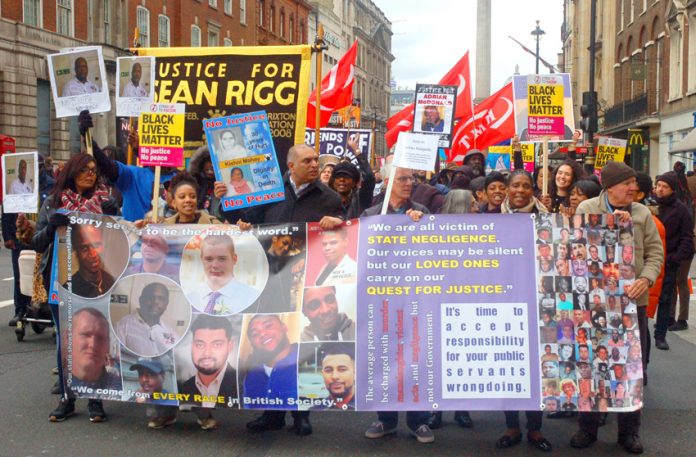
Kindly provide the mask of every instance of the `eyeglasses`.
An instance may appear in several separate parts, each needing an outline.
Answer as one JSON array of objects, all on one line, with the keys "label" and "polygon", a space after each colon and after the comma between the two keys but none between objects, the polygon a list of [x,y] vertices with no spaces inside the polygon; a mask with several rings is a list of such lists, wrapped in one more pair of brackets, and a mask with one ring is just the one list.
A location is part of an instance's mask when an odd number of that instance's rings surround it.
[{"label": "eyeglasses", "polygon": [[305,302],[304,306],[305,306],[306,310],[310,312],[314,312],[320,308],[322,304],[322,302],[331,305],[336,303],[336,296],[332,293],[326,295],[321,299],[315,299]]},{"label": "eyeglasses", "polygon": [[84,174],[96,175],[97,173],[97,168],[95,167],[89,167],[88,166],[81,168],[79,171],[79,173]]}]

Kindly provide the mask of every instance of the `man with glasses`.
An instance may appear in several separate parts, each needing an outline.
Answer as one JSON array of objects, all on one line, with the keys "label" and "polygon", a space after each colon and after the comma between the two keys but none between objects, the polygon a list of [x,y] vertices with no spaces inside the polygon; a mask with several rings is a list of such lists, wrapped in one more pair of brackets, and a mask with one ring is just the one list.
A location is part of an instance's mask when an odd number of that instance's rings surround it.
[{"label": "man with glasses", "polygon": [[92,298],[103,295],[110,290],[115,281],[113,276],[105,270],[102,256],[104,252],[103,236],[101,230],[91,225],[80,225],[72,227],[70,235],[72,249],[78,261],[79,269],[63,286],[66,290],[71,282],[72,293],[85,298]]},{"label": "man with glasses", "polygon": [[313,287],[305,288],[304,292],[302,312],[310,322],[304,329],[301,335],[301,341],[355,341],[355,323],[344,313],[339,313],[335,286],[325,286],[323,287]]}]

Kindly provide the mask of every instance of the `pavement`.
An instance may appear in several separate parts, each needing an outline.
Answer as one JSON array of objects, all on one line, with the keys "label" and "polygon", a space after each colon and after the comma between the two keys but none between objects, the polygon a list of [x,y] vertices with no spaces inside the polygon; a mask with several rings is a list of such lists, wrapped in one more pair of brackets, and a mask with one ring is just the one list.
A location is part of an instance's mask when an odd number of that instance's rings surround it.
[{"label": "pavement", "polygon": [[[315,433],[307,437],[298,437],[284,430],[257,435],[246,432],[245,423],[257,416],[255,412],[222,410],[214,412],[220,428],[210,432],[200,430],[192,413],[180,413],[178,423],[163,430],[148,430],[143,406],[116,402],[104,402],[109,421],[99,424],[89,423],[85,400],[78,401],[77,414],[65,422],[54,424],[47,420],[49,412],[56,406],[58,397],[48,394],[56,378],[50,372],[56,361],[50,330],[38,336],[29,329],[23,343],[16,342],[14,330],[6,325],[13,314],[11,281],[4,280],[12,276],[9,252],[3,248],[0,252],[0,436],[0,457],[41,456],[120,456],[193,455],[197,457],[244,456],[420,456],[424,455],[451,456],[540,456],[539,452],[524,442],[512,449],[497,450],[494,443],[505,430],[503,413],[473,411],[474,429],[461,429],[453,422],[451,413],[445,413],[446,425],[435,432],[436,442],[428,445],[418,444],[406,431],[403,414],[398,435],[378,440],[365,439],[362,432],[375,418],[374,413],[313,413],[311,418]],[[647,456],[696,456],[696,441],[692,441],[696,424],[696,329],[691,327],[688,331],[668,334],[671,351],[653,350],[649,370],[649,384],[645,389],[645,404],[641,434]],[[571,449],[568,443],[577,426],[574,419],[544,420],[543,433],[553,443],[555,456],[608,456],[627,455],[616,443],[616,419],[610,414],[609,423],[600,430],[599,439],[587,452]]]}]

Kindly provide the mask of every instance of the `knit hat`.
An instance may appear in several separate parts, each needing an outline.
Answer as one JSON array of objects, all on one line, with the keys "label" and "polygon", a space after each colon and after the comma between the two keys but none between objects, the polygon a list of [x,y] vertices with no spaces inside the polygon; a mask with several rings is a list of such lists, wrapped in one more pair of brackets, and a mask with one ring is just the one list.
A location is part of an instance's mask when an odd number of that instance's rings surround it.
[{"label": "knit hat", "polygon": [[340,176],[345,176],[352,179],[357,183],[360,179],[360,173],[357,167],[351,163],[346,161],[342,161],[335,165],[332,176],[334,179]]},{"label": "knit hat", "polygon": [[637,181],[639,192],[642,192],[646,197],[646,198],[650,196],[652,190],[653,184],[651,177],[647,173],[638,172],[637,175]]},{"label": "knit hat", "polygon": [[604,189],[608,189],[628,179],[636,176],[636,172],[630,167],[623,162],[609,161],[601,170],[601,181]]},{"label": "knit hat", "polygon": [[661,181],[668,185],[675,192],[678,188],[678,177],[676,172],[670,171],[656,177],[656,183]]}]

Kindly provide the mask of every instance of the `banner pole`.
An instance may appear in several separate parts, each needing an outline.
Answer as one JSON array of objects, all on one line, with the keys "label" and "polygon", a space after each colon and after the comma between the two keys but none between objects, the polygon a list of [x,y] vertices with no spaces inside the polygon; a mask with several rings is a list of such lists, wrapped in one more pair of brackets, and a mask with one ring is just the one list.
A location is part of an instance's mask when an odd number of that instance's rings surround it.
[{"label": "banner pole", "polygon": [[89,128],[85,133],[85,137],[86,153],[91,156],[93,156],[92,137],[91,132],[91,128]]},{"label": "banner pole", "polygon": [[395,177],[396,167],[392,161],[391,170],[389,176],[387,187],[380,215],[385,215],[387,214],[390,198],[393,186],[393,182]]},{"label": "banner pole", "polygon": [[[548,157],[549,153],[548,146],[548,137],[544,137],[542,147],[542,165],[544,172],[544,176],[546,177],[548,166]],[[542,183],[542,195],[548,195],[548,179],[545,178]]]},{"label": "banner pole", "polygon": [[322,24],[319,24],[317,30],[317,35],[315,40],[316,74],[316,94],[315,117],[315,148],[318,154],[320,151],[320,133],[321,111],[321,90],[322,68],[322,52],[325,48],[323,39],[324,37],[324,29]]},{"label": "banner pole", "polygon": [[159,191],[161,176],[161,166],[156,166],[155,169],[154,181],[153,190],[152,210],[153,220],[156,224],[159,219],[158,211],[159,201]]},{"label": "banner pole", "polygon": [[[133,156],[134,154],[132,146],[129,141],[128,143],[127,141],[127,164],[132,166],[133,162]],[[128,128],[129,133],[129,135],[132,130],[134,124],[132,116],[129,119],[129,130]]]}]

